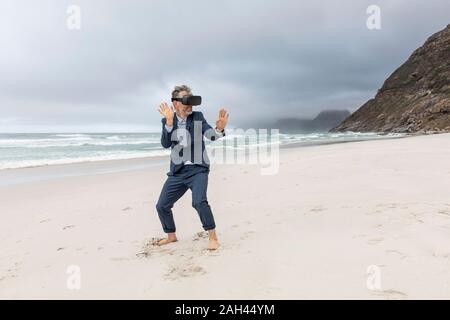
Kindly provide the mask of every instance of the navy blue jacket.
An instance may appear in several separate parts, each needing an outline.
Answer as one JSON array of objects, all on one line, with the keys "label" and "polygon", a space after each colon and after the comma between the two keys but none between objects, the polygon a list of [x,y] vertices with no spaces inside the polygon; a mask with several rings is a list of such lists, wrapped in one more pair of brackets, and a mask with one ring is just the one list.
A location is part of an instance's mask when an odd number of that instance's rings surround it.
[{"label": "navy blue jacket", "polygon": [[[172,151],[170,165],[170,170],[166,175],[172,175],[184,166],[183,162],[177,164],[172,158],[175,154],[181,159],[190,161],[195,164],[203,166],[209,169],[210,165],[208,156],[205,150],[205,142],[203,138],[204,136],[212,141],[214,141],[223,136],[217,134],[214,128],[209,125],[201,112],[197,111],[193,111],[186,119],[186,129],[190,135],[190,139],[187,140],[187,147],[184,148],[180,145],[176,134],[172,134],[178,129],[178,119],[176,115],[174,115],[173,123],[173,127],[170,133],[165,129],[166,119],[162,117],[162,130],[161,143],[164,148],[171,148]],[[201,154],[199,153],[200,149],[200,142],[201,144]],[[186,151],[188,147],[190,150],[190,157],[188,150]],[[196,133],[193,129],[197,128]],[[198,154],[194,154],[196,150]],[[222,133],[225,137],[225,132]]]}]

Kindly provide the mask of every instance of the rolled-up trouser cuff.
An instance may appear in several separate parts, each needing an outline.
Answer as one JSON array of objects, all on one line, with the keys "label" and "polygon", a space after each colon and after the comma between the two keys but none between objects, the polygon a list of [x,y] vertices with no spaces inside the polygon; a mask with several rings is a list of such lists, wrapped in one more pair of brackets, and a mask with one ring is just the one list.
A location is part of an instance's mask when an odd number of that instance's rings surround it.
[{"label": "rolled-up trouser cuff", "polygon": [[216,227],[217,226],[214,225],[210,226],[204,227],[205,232],[206,231],[215,229]]}]

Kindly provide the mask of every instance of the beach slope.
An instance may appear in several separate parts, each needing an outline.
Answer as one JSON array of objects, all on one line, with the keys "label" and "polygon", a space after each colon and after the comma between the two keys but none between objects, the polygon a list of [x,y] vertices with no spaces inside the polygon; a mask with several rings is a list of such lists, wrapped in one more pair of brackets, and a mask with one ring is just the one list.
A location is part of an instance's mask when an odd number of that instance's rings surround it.
[{"label": "beach slope", "polygon": [[[280,149],[280,171],[274,175],[261,175],[259,165],[212,165],[208,193],[210,204],[215,215],[221,247],[216,253],[205,250],[207,243],[196,212],[192,207],[190,191],[174,206],[179,242],[162,247],[151,246],[152,237],[163,236],[155,207],[169,164],[109,173],[82,175],[0,186],[0,299],[36,298],[87,299],[101,298],[188,299],[351,299],[450,299],[450,133],[403,138]],[[44,168],[19,169],[8,172],[8,176],[36,170],[57,170],[51,166]],[[70,173],[71,164],[64,167]]]}]

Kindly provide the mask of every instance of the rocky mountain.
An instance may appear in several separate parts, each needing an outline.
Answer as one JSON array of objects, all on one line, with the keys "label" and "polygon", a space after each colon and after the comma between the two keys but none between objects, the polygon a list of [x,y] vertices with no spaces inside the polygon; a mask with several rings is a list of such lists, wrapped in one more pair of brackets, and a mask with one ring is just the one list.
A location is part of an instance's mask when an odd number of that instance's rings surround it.
[{"label": "rocky mountain", "polygon": [[268,120],[253,121],[248,123],[241,123],[241,128],[247,129],[252,128],[256,128],[277,129],[282,133],[300,133],[323,132],[328,132],[329,130],[337,125],[350,115],[349,110],[323,110],[314,118],[305,118],[297,117],[294,115],[288,118],[283,118]]},{"label": "rocky mountain", "polygon": [[277,120],[275,123],[268,125],[268,127],[277,128],[282,132],[316,132],[325,131],[325,132],[329,130],[344,120],[350,113],[348,110],[326,110],[321,112],[313,119],[291,118],[285,118]]},{"label": "rocky mountain", "polygon": [[406,62],[390,75],[374,98],[368,101],[337,126],[330,131],[334,132],[341,131],[356,131],[365,132],[369,131],[384,132],[450,132],[450,23],[446,28],[429,37],[422,47],[415,50]]}]

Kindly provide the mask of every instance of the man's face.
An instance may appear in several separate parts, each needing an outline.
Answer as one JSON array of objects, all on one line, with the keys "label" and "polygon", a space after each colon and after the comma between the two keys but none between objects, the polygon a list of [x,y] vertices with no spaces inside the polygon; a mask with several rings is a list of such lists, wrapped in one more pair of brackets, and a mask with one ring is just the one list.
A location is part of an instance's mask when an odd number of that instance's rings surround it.
[{"label": "man's face", "polygon": [[[190,115],[192,112],[192,106],[183,104],[179,101],[174,101],[173,103],[176,110],[179,115],[184,116]],[[181,91],[179,94],[179,97],[183,97],[189,94],[185,91]]]}]

